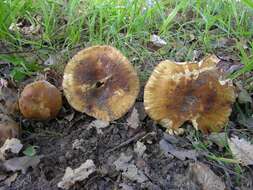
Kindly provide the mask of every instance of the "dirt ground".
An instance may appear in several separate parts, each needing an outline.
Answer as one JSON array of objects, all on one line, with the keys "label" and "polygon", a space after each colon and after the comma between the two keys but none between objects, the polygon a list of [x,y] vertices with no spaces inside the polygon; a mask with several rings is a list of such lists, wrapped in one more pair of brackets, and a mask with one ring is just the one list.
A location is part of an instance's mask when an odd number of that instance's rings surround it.
[{"label": "dirt ground", "polygon": [[[39,147],[37,155],[44,155],[36,169],[30,170],[25,174],[19,174],[15,181],[9,187],[0,181],[1,190],[31,190],[51,190],[58,189],[57,184],[63,177],[66,167],[77,168],[88,159],[93,160],[98,170],[87,179],[74,185],[70,190],[78,190],[82,189],[93,190],[109,190],[113,189],[134,190],[140,189],[155,190],[173,190],[180,189],[199,190],[203,188],[189,175],[189,164],[195,162],[191,159],[181,160],[176,158],[170,154],[165,154],[160,148],[159,143],[161,139],[165,139],[179,148],[186,148],[190,146],[190,142],[186,139],[181,137],[171,137],[167,135],[163,138],[163,130],[151,121],[143,112],[142,102],[140,97],[135,106],[142,115],[141,126],[136,130],[127,127],[126,116],[103,130],[103,134],[98,134],[95,128],[88,128],[89,123],[94,119],[82,114],[73,111],[66,102],[60,114],[57,119],[46,122],[41,122],[21,120],[24,131],[21,139],[24,144],[35,145]],[[147,179],[144,183],[139,183],[122,176],[122,172],[116,170],[113,163],[119,158],[122,153],[131,157],[131,163],[135,164],[139,170],[143,172]],[[138,156],[134,150],[134,146],[138,140],[146,145],[146,151],[142,156]],[[211,167],[222,177],[225,177],[227,171],[215,166],[210,162],[205,162]],[[73,144],[77,139],[80,142],[79,147],[74,149]],[[241,184],[247,186],[250,181],[250,176]],[[226,182],[228,186],[233,186],[233,181],[229,178]],[[204,161],[204,156],[200,154],[197,160]],[[240,187],[232,189],[243,189]]]}]

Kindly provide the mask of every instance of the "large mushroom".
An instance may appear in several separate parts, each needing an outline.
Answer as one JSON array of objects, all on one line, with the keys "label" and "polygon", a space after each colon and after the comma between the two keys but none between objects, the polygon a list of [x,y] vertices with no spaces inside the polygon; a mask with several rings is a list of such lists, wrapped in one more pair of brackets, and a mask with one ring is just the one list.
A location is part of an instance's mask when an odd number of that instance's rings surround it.
[{"label": "large mushroom", "polygon": [[66,97],[71,106],[78,111],[82,112],[101,120],[108,121],[116,120],[122,116],[131,108],[134,103],[139,91],[139,80],[133,67],[126,58],[116,49],[110,46],[94,46],[80,51],[69,61],[65,68],[63,82],[63,89]]},{"label": "large mushroom", "polygon": [[46,81],[42,80],[39,81],[36,81],[27,85],[23,90],[19,99],[19,105],[20,111],[23,115],[25,117],[29,119],[44,120],[55,118],[62,106],[62,99],[60,91],[53,85]]},{"label": "large mushroom", "polygon": [[162,62],[155,68],[145,87],[144,94],[144,103],[145,109],[149,116],[166,128],[169,133],[179,134],[184,131],[179,127],[189,120],[195,128],[200,130],[204,133],[215,131],[220,131],[227,123],[231,110],[231,106],[235,100],[235,94],[233,84],[228,80],[222,80],[222,74],[218,71],[217,66],[219,59],[213,55],[209,55],[198,63],[184,62],[180,63],[167,60]]}]

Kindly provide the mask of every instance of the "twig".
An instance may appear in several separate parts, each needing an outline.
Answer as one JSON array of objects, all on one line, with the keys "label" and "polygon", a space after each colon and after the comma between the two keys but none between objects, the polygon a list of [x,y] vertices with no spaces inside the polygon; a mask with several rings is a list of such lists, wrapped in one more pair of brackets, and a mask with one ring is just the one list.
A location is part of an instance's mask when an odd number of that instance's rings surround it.
[{"label": "twig", "polygon": [[144,136],[146,133],[144,130],[143,132],[139,133],[134,136],[130,138],[124,142],[115,147],[112,147],[114,148],[108,150],[107,152],[106,150],[106,153],[110,153],[129,144],[136,141]]}]

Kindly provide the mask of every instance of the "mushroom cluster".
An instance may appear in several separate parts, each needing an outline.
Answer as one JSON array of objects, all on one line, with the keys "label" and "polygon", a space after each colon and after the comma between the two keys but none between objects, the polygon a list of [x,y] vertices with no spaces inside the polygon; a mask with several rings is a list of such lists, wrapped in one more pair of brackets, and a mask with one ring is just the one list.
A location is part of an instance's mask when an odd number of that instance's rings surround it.
[{"label": "mushroom cluster", "polygon": [[155,68],[145,87],[144,94],[144,103],[145,109],[149,116],[166,128],[169,133],[178,134],[182,133],[184,130],[180,128],[185,122],[191,122],[194,127],[200,130],[204,133],[215,131],[219,131],[224,127],[228,120],[231,110],[231,106],[235,100],[235,92],[231,81],[221,79],[222,74],[218,71],[217,66],[219,60],[216,56],[212,55],[208,56],[198,63],[186,62],[179,63],[166,60],[162,62]]},{"label": "mushroom cluster", "polygon": [[[215,55],[208,56],[198,63],[188,62],[175,62],[167,60],[160,63],[154,70],[145,87],[144,94],[144,106],[147,113],[152,119],[166,128],[169,133],[178,134],[183,133],[182,125],[186,122],[191,122],[194,127],[200,130],[204,133],[215,131],[220,131],[228,121],[229,116],[231,112],[231,107],[235,100],[235,92],[231,81],[221,79],[222,75],[217,68],[217,64],[219,60]],[[94,46],[80,51],[69,61],[65,68],[62,85],[65,97],[69,103],[75,110],[104,121],[110,121],[118,119],[128,112],[133,105],[138,95],[140,89],[138,76],[134,68],[123,54],[113,47],[104,45],[105,46]],[[61,93],[55,86],[44,80],[40,80],[29,84],[24,88],[18,101],[18,108],[25,118],[39,120],[48,120],[56,117],[62,106],[62,98]],[[8,138],[17,137],[20,133],[20,126],[4,114],[0,114],[0,145]]]}]

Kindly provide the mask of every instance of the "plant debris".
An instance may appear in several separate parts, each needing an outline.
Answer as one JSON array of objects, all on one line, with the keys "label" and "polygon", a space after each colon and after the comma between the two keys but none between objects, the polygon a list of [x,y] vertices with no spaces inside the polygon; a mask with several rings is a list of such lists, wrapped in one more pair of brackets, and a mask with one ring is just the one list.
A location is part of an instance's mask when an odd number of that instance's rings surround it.
[{"label": "plant debris", "polygon": [[4,182],[9,188],[11,185],[16,179],[18,175],[17,171],[16,173],[15,173],[6,179],[5,180]]},{"label": "plant debris", "polygon": [[168,45],[166,44],[168,43],[159,36],[154,34],[150,36],[150,42],[154,45],[161,48],[162,47],[166,45]]},{"label": "plant debris", "polygon": [[102,129],[107,127],[111,124],[107,121],[97,120],[92,121],[89,125],[88,128],[94,127],[97,131],[98,134],[103,134],[103,133]]},{"label": "plant debris", "polygon": [[210,168],[202,163],[197,163],[199,162],[192,164],[190,164],[190,167],[189,171],[191,179],[195,180],[197,184],[199,184],[203,190],[225,190],[226,188],[224,183]]},{"label": "plant debris", "polygon": [[143,172],[139,169],[131,162],[132,158],[132,156],[126,156],[123,152],[118,159],[114,162],[115,167],[116,165],[116,170],[118,171],[122,171],[122,175],[133,181],[137,181],[138,183],[142,183],[148,180],[148,179]]},{"label": "plant debris", "polygon": [[96,171],[96,167],[93,162],[92,160],[86,160],[86,162],[84,163],[79,167],[75,169],[74,170],[69,167],[66,168],[65,173],[62,179],[58,184],[57,186],[60,188],[64,189],[68,189],[76,183],[76,182],[85,180],[85,179],[89,177],[89,175],[95,172]]},{"label": "plant debris", "polygon": [[10,139],[7,139],[4,144],[0,149],[0,160],[2,156],[2,158],[4,158],[7,151],[10,151],[11,153],[18,154],[23,147],[23,143],[22,145],[20,141],[21,140],[14,138]]},{"label": "plant debris", "polygon": [[167,140],[162,139],[159,143],[160,144],[160,148],[167,154],[171,154],[177,158],[183,161],[187,158],[191,159],[196,160],[198,156],[198,153],[194,150],[181,149],[179,150],[173,146],[173,145],[166,141]]},{"label": "plant debris", "polygon": [[226,141],[227,137],[226,139],[226,133],[222,132],[223,133],[211,133],[208,137],[208,139],[220,147],[223,148],[227,145],[227,139]]},{"label": "plant debris", "polygon": [[14,158],[4,161],[3,165],[7,171],[11,171],[15,172],[16,171],[20,171],[20,169],[22,173],[25,174],[29,167],[30,169],[30,167],[34,168],[38,165],[42,157],[43,156],[34,156],[32,157],[28,156],[24,156],[22,157],[18,157]]},{"label": "plant debris", "polygon": [[4,114],[0,114],[0,146],[4,144],[7,139],[15,138],[19,137],[21,130],[20,126],[11,118],[8,116]]},{"label": "plant debris", "polygon": [[229,146],[232,152],[235,157],[241,164],[245,166],[249,165],[253,165],[253,144],[241,138],[240,140],[239,137],[235,136],[235,137],[230,138],[229,142],[228,140]]},{"label": "plant debris", "polygon": [[139,141],[136,142],[138,143],[136,143],[134,148],[134,152],[140,157],[143,155],[147,148],[145,147],[147,146],[143,145],[145,144]]},{"label": "plant debris", "polygon": [[127,122],[128,126],[134,129],[137,129],[140,123],[139,116],[139,114],[136,108],[134,107],[131,114],[127,120]]}]

